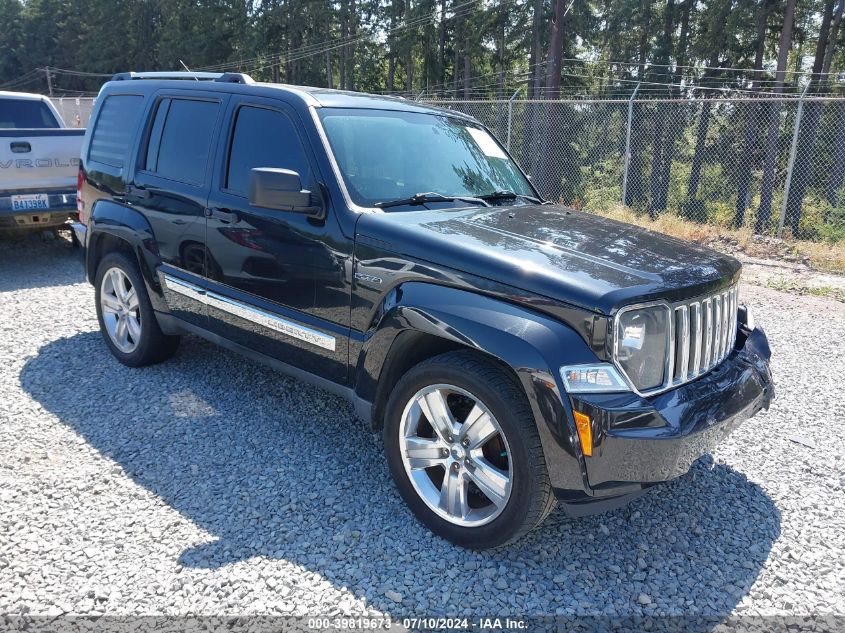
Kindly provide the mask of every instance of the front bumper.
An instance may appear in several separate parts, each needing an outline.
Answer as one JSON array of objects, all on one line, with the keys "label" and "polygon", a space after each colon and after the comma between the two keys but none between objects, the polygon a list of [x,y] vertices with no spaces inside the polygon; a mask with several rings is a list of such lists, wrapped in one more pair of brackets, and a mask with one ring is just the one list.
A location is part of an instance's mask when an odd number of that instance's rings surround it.
[{"label": "front bumper", "polygon": [[659,395],[644,398],[631,393],[571,396],[572,409],[588,415],[592,423],[593,441],[592,457],[583,457],[589,487],[594,499],[631,494],[654,483],[672,479],[686,473],[694,461],[710,451],[741,423],[769,406],[775,392],[769,365],[770,351],[765,333],[760,329],[740,331],[736,348],[725,361],[700,379]]}]

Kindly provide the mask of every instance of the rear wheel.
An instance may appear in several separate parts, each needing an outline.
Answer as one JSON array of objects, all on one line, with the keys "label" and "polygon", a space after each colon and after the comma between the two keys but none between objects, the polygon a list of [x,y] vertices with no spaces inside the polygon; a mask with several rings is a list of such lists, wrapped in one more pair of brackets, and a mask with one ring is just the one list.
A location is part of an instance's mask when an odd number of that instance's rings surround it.
[{"label": "rear wheel", "polygon": [[385,425],[385,446],[391,472],[401,494],[419,520],[437,534],[459,545],[477,549],[496,547],[517,539],[542,521],[555,504],[534,420],[524,395],[512,378],[494,362],[469,352],[451,352],[424,362],[412,369],[399,381],[388,403]]},{"label": "rear wheel", "polygon": [[123,364],[134,367],[147,365],[162,361],[172,356],[178,347],[179,337],[162,334],[157,322],[137,262],[124,253],[116,252],[105,256],[99,265],[95,281],[96,306],[99,325],[105,341],[113,355]]}]

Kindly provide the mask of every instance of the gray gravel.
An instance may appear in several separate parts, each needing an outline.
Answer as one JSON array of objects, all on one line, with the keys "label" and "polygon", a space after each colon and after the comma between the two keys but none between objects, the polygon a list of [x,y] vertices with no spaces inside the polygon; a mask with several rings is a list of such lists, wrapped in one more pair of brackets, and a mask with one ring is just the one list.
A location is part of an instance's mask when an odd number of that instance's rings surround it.
[{"label": "gray gravel", "polygon": [[[382,456],[381,440],[366,429],[344,401],[189,337],[171,362],[141,370],[125,369],[109,355],[96,329],[92,293],[67,242],[0,245],[0,614],[343,614],[381,612],[393,615],[680,614],[845,614],[845,409],[841,379],[845,372],[845,305],[748,285],[741,290],[772,339],[778,398],[772,410],[748,422],[711,456],[701,459],[688,475],[655,489],[623,510],[575,521],[556,511],[541,528],[505,551],[472,554],[443,542],[418,525],[395,492]],[[816,448],[789,439],[796,436],[809,440]]]}]

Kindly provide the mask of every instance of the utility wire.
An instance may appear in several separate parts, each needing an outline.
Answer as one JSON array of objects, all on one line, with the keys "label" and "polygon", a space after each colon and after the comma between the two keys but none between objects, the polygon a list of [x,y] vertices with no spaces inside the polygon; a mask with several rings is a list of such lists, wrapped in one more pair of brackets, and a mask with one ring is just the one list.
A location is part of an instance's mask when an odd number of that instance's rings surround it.
[{"label": "utility wire", "polygon": [[[361,34],[340,39],[336,38],[303,46],[284,53],[277,53],[201,67],[198,69],[212,71],[226,68],[246,66],[253,63],[266,63],[269,59],[278,61],[282,58],[292,61],[309,56],[322,54],[330,50],[351,44],[370,37],[370,33],[365,31]],[[435,15],[417,17],[384,32],[386,36],[405,29],[423,25],[436,19]],[[469,5],[476,5],[476,0],[468,0],[450,8],[453,13],[448,19],[452,20],[472,12],[474,8]],[[467,11],[466,7],[470,7]]]}]

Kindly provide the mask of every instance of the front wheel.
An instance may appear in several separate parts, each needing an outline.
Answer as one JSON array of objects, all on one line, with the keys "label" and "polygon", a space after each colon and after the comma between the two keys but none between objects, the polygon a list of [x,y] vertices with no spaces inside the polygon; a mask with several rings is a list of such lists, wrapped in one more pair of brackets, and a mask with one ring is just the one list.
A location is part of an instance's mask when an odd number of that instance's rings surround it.
[{"label": "front wheel", "polygon": [[404,375],[395,388],[388,403],[385,424],[385,447],[391,473],[403,498],[420,521],[435,533],[458,545],[475,549],[493,548],[514,541],[542,522],[555,504],[534,419],[523,392],[509,375],[495,363],[472,352],[449,352],[424,362]]}]

